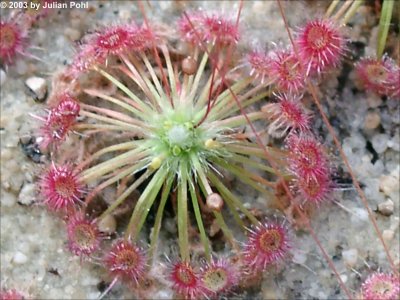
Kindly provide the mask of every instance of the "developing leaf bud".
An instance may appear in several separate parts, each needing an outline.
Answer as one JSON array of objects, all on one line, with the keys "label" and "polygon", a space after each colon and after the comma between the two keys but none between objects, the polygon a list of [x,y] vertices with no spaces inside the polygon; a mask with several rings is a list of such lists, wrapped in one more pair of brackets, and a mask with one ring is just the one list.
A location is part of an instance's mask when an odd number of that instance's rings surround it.
[{"label": "developing leaf bud", "polygon": [[182,60],[182,71],[187,75],[191,75],[195,74],[195,73],[197,69],[197,61],[193,58],[189,56]]},{"label": "developing leaf bud", "polygon": [[209,195],[208,195],[206,200],[206,204],[208,208],[214,211],[219,211],[222,209],[223,205],[223,200],[221,196],[217,193],[213,193]]}]

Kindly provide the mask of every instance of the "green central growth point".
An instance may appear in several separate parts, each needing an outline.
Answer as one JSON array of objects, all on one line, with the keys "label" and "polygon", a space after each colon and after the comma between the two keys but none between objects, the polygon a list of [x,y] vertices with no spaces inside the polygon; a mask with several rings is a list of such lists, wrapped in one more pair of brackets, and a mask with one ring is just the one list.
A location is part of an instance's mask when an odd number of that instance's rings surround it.
[{"label": "green central growth point", "polygon": [[196,136],[194,128],[192,124],[188,122],[183,123],[185,124],[174,124],[171,126],[166,126],[166,139],[170,149],[171,153],[175,156],[177,156],[183,151],[187,152],[191,150],[195,143]]},{"label": "green central growth point", "polygon": [[175,110],[169,113],[165,113],[159,124],[157,132],[154,141],[156,148],[162,150],[158,153],[165,158],[174,161],[174,164],[180,164],[184,160],[188,159],[192,155],[198,156],[202,154],[207,147],[205,146],[206,138],[211,133],[201,126],[196,126],[191,113],[183,108],[180,109],[176,108]]}]

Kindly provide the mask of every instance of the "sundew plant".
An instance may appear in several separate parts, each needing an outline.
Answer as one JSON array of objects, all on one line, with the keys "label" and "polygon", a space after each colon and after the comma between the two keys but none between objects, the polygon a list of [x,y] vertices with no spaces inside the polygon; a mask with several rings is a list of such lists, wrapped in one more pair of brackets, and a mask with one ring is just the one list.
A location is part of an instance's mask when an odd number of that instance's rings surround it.
[{"label": "sundew plant", "polygon": [[[340,125],[341,117],[335,115],[350,107],[347,103],[371,96],[398,112],[400,83],[399,52],[393,44],[400,28],[389,25],[396,21],[394,2],[385,0],[375,6],[365,1],[335,1],[323,3],[295,3],[310,12],[304,17],[296,18],[290,10],[291,3],[277,0],[265,2],[244,1],[214,3],[164,2],[141,1],[129,3],[132,17],[98,25],[93,23],[74,46],[74,55],[51,77],[52,85],[46,103],[29,116],[35,125],[33,146],[42,157],[36,169],[35,203],[48,208],[48,213],[61,218],[65,224],[65,247],[80,260],[83,268],[96,266],[104,281],[97,298],[112,297],[116,290],[127,286],[129,298],[216,299],[223,297],[287,298],[396,299],[400,297],[398,226],[398,196],[383,203],[370,198],[369,186],[358,179],[351,147],[344,142],[347,125]],[[25,49],[31,32],[51,18],[46,11],[33,16],[23,11],[10,11],[1,23],[1,62],[11,73],[18,59],[34,59]],[[375,15],[377,30],[374,57],[359,54],[355,40],[366,15]],[[268,18],[272,11],[280,24],[261,23],[262,30],[252,30],[251,14]],[[25,297],[10,284],[3,286],[2,299]],[[167,20],[158,12],[166,3],[176,10]],[[341,99],[350,96],[346,81],[352,80],[353,99]],[[92,11],[103,9],[103,2],[92,2]],[[269,31],[278,30],[284,33],[275,41]],[[388,120],[394,137],[400,129]],[[379,186],[383,192],[388,189],[384,183]]]}]

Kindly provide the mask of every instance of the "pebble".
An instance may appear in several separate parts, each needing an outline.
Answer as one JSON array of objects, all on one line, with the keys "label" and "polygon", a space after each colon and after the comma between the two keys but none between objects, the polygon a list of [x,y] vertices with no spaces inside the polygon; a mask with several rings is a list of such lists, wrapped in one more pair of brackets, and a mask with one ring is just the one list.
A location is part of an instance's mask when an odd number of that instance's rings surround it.
[{"label": "pebble", "polygon": [[168,232],[172,234],[176,234],[177,230],[177,227],[174,221],[175,220],[170,219],[166,219],[163,223],[163,228]]},{"label": "pebble", "polygon": [[0,153],[1,153],[1,158],[3,163],[4,162],[10,160],[14,155],[13,150],[9,148],[5,148],[3,149],[2,149]]},{"label": "pebble", "polygon": [[101,232],[104,232],[110,234],[114,233],[116,229],[117,224],[115,219],[112,215],[108,215],[101,219],[101,220],[98,225]]},{"label": "pebble", "polygon": [[386,243],[387,242],[391,242],[393,240],[395,232],[392,230],[391,229],[387,229],[382,232],[382,236]]},{"label": "pebble", "polygon": [[374,148],[377,153],[380,154],[384,152],[387,149],[388,145],[389,136],[385,134],[378,134],[374,136],[373,137],[371,141]]},{"label": "pebble", "polygon": [[97,284],[98,280],[98,278],[90,276],[86,276],[79,282],[81,286],[93,286]]},{"label": "pebble", "polygon": [[22,60],[17,60],[16,63],[16,72],[20,75],[25,75],[27,73],[28,69],[28,65]]},{"label": "pebble", "polygon": [[305,264],[307,259],[307,255],[304,253],[299,252],[297,251],[293,251],[293,262],[299,264]]},{"label": "pebble", "polygon": [[122,20],[127,21],[132,18],[132,15],[130,11],[125,9],[123,9],[119,11],[119,18]]},{"label": "pebble", "polygon": [[87,299],[99,299],[99,296],[102,294],[99,292],[91,292],[87,294]]},{"label": "pebble", "polygon": [[83,12],[82,12],[79,10],[71,10],[70,15],[69,22],[70,20],[70,25],[71,27],[78,28],[82,26],[83,20],[84,19]]},{"label": "pebble", "polygon": [[2,69],[0,69],[0,86],[4,86],[3,85],[5,82],[7,78],[5,71]]},{"label": "pebble", "polygon": [[277,299],[281,298],[279,294],[280,294],[279,288],[271,281],[264,280],[263,284],[262,285],[262,295],[263,299]]},{"label": "pebble", "polygon": [[37,42],[39,43],[43,43],[45,40],[47,36],[47,34],[46,30],[42,29],[43,28],[39,28],[37,29],[36,30]]},{"label": "pebble", "polygon": [[[19,192],[22,186],[24,181],[24,177],[22,173],[17,171],[9,171],[10,173],[6,176],[10,176],[5,180],[4,181],[2,177],[2,180],[3,187],[7,188],[5,189],[10,189],[16,192]],[[11,170],[7,167],[11,164],[7,164],[6,167],[7,170]]]},{"label": "pebble", "polygon": [[69,27],[67,27],[64,31],[64,35],[71,41],[76,41],[80,39],[81,35],[80,31],[77,30]]},{"label": "pebble", "polygon": [[20,265],[25,264],[28,260],[27,256],[21,252],[17,251],[13,257],[13,262],[16,264]]},{"label": "pebble", "polygon": [[166,290],[158,290],[158,292],[157,290],[153,296],[154,299],[173,299],[174,295],[173,296],[172,291]]},{"label": "pebble", "polygon": [[34,100],[38,102],[42,102],[46,99],[47,93],[47,84],[45,79],[40,77],[29,77],[25,82],[25,84],[28,89],[29,93],[33,98]]},{"label": "pebble", "polygon": [[[254,8],[255,13],[263,15],[265,12],[265,10],[259,8],[264,8],[263,3],[263,1],[256,1],[253,10]],[[306,257],[300,254],[296,256],[296,260],[299,262],[303,262]],[[274,290],[273,289],[271,293],[267,293],[265,290],[265,295],[266,297],[271,295],[275,297],[277,297]],[[93,292],[93,295],[90,295],[89,298],[97,298],[99,293],[97,292]],[[125,15],[124,10],[121,10],[120,12],[120,16],[122,19],[126,19],[124,17]],[[167,294],[164,298],[168,298],[168,299],[173,298],[173,294],[169,295]],[[173,231],[176,231],[176,229],[175,225],[174,225],[169,226],[173,228],[172,232]],[[52,288],[52,285],[46,285],[47,290]],[[156,299],[157,298],[163,298],[158,292]],[[373,129],[378,127],[379,126],[379,122],[376,126],[377,127],[370,127]],[[370,120],[368,121],[373,124],[375,123]],[[65,32],[64,32],[68,37],[71,33],[66,34]],[[352,284],[352,282],[350,282],[349,285],[350,287]],[[328,291],[326,291],[327,295],[325,295],[326,298],[328,294]],[[363,148],[365,144],[366,143],[362,143]],[[35,283],[34,282],[31,284],[35,286]],[[378,114],[379,120],[380,123],[380,117]],[[368,126],[373,126],[375,126],[370,124]],[[311,276],[304,276],[307,277],[313,277]],[[72,37],[74,33],[72,31]],[[346,274],[341,276],[345,276],[346,278]],[[347,281],[343,278],[341,278],[345,281]],[[318,293],[319,297],[321,297],[320,293],[319,295]],[[376,176],[379,177],[378,173]],[[272,5],[274,3],[271,3],[271,7]],[[363,215],[363,213],[359,213],[362,215]],[[57,284],[58,284],[58,282],[54,282]],[[367,118],[369,117],[367,114]],[[365,126],[367,126],[368,125],[365,124]],[[113,222],[111,221],[107,220],[110,222]],[[105,222],[106,224],[109,222]],[[74,26],[78,27],[77,25]],[[267,3],[268,5],[270,4],[268,3]],[[75,23],[77,23],[76,20]],[[16,198],[16,196],[13,197]],[[385,233],[386,232],[382,233],[385,234]],[[74,25],[69,25],[72,26]]]},{"label": "pebble", "polygon": [[379,125],[381,120],[380,115],[376,112],[370,112],[365,116],[364,127],[365,129],[370,130],[377,128]]},{"label": "pebble", "polygon": [[400,152],[400,134],[396,134],[389,142],[388,140],[388,147],[391,148],[396,151]]},{"label": "pebble", "polygon": [[2,190],[0,201],[1,199],[1,206],[6,207],[10,207],[14,205],[15,205],[16,201],[16,196],[12,193],[7,192],[3,191]]},{"label": "pebble", "polygon": [[21,191],[18,198],[18,202],[25,205],[30,205],[35,202],[35,188],[36,188],[35,184],[25,184],[21,190]]},{"label": "pebble", "polygon": [[[71,285],[69,285],[65,287],[64,290],[66,294],[71,295],[74,291],[74,287]],[[70,298],[72,297],[67,297]]]},{"label": "pebble", "polygon": [[394,208],[394,202],[390,199],[389,199],[384,202],[379,204],[378,206],[378,210],[381,214],[385,216],[389,216],[393,214]]},{"label": "pebble", "polygon": [[354,208],[353,210],[354,214],[352,214],[351,219],[351,221],[354,225],[359,226],[363,226],[368,220],[368,213],[365,209],[361,208]]},{"label": "pebble", "polygon": [[381,105],[382,105],[382,101],[381,97],[373,93],[370,93],[368,98],[366,99],[368,104],[368,107],[373,108],[375,108]]},{"label": "pebble", "polygon": [[393,217],[391,221],[390,230],[396,231],[399,230],[400,219],[397,215],[396,217]]},{"label": "pebble", "polygon": [[345,263],[347,265],[350,267],[354,267],[356,265],[358,257],[358,253],[357,249],[353,249],[355,248],[351,249],[350,249],[342,251],[342,256]]},{"label": "pebble", "polygon": [[344,284],[345,283],[348,281],[348,276],[345,274],[341,274],[340,277]]},{"label": "pebble", "polygon": [[380,178],[380,182],[379,187],[381,192],[382,191],[385,195],[390,196],[391,193],[397,190],[398,191],[400,185],[398,181],[394,176],[388,175],[382,175]]}]

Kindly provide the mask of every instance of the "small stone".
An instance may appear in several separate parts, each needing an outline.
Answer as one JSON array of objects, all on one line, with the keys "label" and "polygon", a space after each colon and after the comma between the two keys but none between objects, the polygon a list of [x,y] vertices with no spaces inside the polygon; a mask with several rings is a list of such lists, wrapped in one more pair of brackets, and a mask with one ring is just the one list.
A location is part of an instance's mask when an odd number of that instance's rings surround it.
[{"label": "small stone", "polygon": [[365,129],[370,130],[377,128],[379,126],[381,119],[379,114],[375,112],[370,112],[365,116],[364,127]]},{"label": "small stone", "polygon": [[164,222],[163,227],[167,232],[172,234],[176,234],[177,230],[176,224],[173,220],[169,219],[167,219],[163,222],[163,224]]},{"label": "small stone", "polygon": [[373,146],[373,147],[378,154],[385,152],[388,146],[389,137],[385,134],[378,134],[374,136],[373,137],[371,141]]},{"label": "small stone", "polygon": [[373,93],[369,93],[369,95],[366,100],[367,103],[369,108],[375,108],[379,107],[382,103],[382,101],[381,97]]},{"label": "small stone", "polygon": [[[7,163],[6,165],[6,169],[9,170],[13,170],[8,174],[7,183],[5,183],[6,186],[9,185],[8,188],[18,193],[23,185],[24,181],[24,175],[19,171],[19,167],[17,172],[16,170],[15,172],[16,168],[13,167],[14,164]],[[9,166],[10,168],[10,169],[8,168]]]},{"label": "small stone", "polygon": [[[86,297],[88,299],[99,299],[99,296],[102,294],[99,292],[89,292]],[[74,294],[75,299],[77,299],[75,295]]]},{"label": "small stone", "polygon": [[28,70],[28,66],[25,61],[20,59],[21,60],[17,60],[16,63],[15,69],[18,74],[20,75],[24,75],[26,74]]},{"label": "small stone", "polygon": [[20,265],[25,264],[28,260],[27,256],[21,252],[17,251],[13,257],[13,262],[16,264]]},{"label": "small stone", "polygon": [[217,220],[214,220],[209,228],[209,235],[210,237],[214,237],[218,232],[220,232],[221,229],[219,225],[216,221]]},{"label": "small stone", "polygon": [[82,11],[79,9],[71,9],[71,11],[69,17],[69,25],[73,28],[81,28],[84,22],[83,11]]},{"label": "small stone", "polygon": [[110,234],[114,233],[116,229],[117,224],[115,219],[112,215],[108,215],[101,219],[101,220],[98,225],[101,232],[104,232]]},{"label": "small stone", "polygon": [[132,15],[130,11],[125,9],[121,9],[119,12],[119,19],[126,21],[130,20],[132,17]]},{"label": "small stone", "polygon": [[391,222],[390,229],[394,231],[397,231],[399,228],[400,221],[400,217],[398,216],[396,216],[391,218]]},{"label": "small stone", "polygon": [[82,280],[80,281],[80,285],[83,286],[93,286],[97,284],[98,280],[97,278],[89,276],[84,276]]},{"label": "small stone", "polygon": [[31,142],[33,137],[30,135],[22,135],[20,138],[20,143],[25,144],[27,144]]},{"label": "small stone", "polygon": [[35,185],[33,184],[25,184],[21,190],[21,191],[18,198],[18,202],[21,204],[26,205],[30,205],[35,202]]},{"label": "small stone", "polygon": [[39,148],[39,144],[37,143],[36,142],[36,138],[30,135],[25,135],[20,137],[20,139],[19,144],[24,154],[29,158],[36,163],[39,163],[44,155],[42,153]]},{"label": "small stone", "polygon": [[4,86],[3,85],[5,82],[7,78],[5,71],[2,69],[0,69],[0,86]]},{"label": "small stone", "polygon": [[372,160],[371,159],[370,155],[364,155],[361,157],[361,161],[364,163],[368,163]]},{"label": "small stone", "polygon": [[363,223],[368,221],[368,213],[365,209],[361,208],[355,208],[353,209],[354,213],[351,218],[351,222],[357,225],[362,225]]},{"label": "small stone", "polygon": [[80,31],[77,30],[69,27],[67,27],[64,31],[64,35],[71,41],[76,41],[80,39],[81,35]]},{"label": "small stone", "polygon": [[159,290],[158,292],[157,290],[153,296],[154,299],[173,299],[174,295],[173,296],[172,291],[166,290]]},{"label": "small stone", "polygon": [[380,191],[382,191],[385,195],[390,196],[391,193],[399,190],[400,185],[398,181],[394,176],[388,175],[382,175],[379,180],[380,180],[380,184],[379,185]]},{"label": "small stone", "polygon": [[[65,294],[70,295],[73,293],[74,289],[74,287],[70,285],[69,285],[65,287],[64,290]],[[70,296],[67,298],[71,298]]]},{"label": "small stone", "polygon": [[382,232],[382,238],[383,238],[385,242],[391,242],[393,240],[395,232],[392,230],[391,229],[387,229]]},{"label": "small stone", "polygon": [[345,263],[347,265],[350,267],[354,267],[356,265],[358,257],[358,253],[357,249],[348,249],[350,250],[346,250],[342,251],[342,256]]},{"label": "small stone", "polygon": [[41,43],[42,43],[46,40],[47,34],[46,30],[42,29],[43,28],[40,28],[36,29],[36,40],[37,38],[36,42]]},{"label": "small stone", "polygon": [[0,153],[1,153],[1,157],[2,161],[7,161],[11,159],[14,155],[13,150],[9,148],[4,148],[6,149],[2,149]]},{"label": "small stone", "polygon": [[400,152],[400,132],[396,132],[392,138],[388,143],[388,147],[391,148],[396,151]]},{"label": "small stone", "polygon": [[345,274],[341,274],[340,277],[344,284],[345,283],[348,281],[348,276]]},{"label": "small stone", "polygon": [[389,199],[384,202],[379,204],[378,207],[378,212],[385,216],[389,216],[393,214],[394,208],[394,202],[390,199]]},{"label": "small stone", "polygon": [[41,102],[45,101],[47,94],[47,84],[45,79],[40,77],[29,77],[25,82],[26,87],[28,88],[28,92],[33,98],[36,102]]},{"label": "small stone", "polygon": [[0,201],[1,199],[1,205],[4,207],[10,207],[14,205],[15,205],[16,201],[16,197],[13,193],[5,192],[2,191]]},{"label": "small stone", "polygon": [[276,285],[271,282],[266,282],[264,281],[262,285],[262,295],[263,299],[277,299],[281,298],[279,294],[279,290]]},{"label": "small stone", "polygon": [[293,259],[292,257],[293,262],[299,264],[304,265],[306,263],[307,259],[307,255],[305,253],[297,251],[293,251],[292,253],[293,255]]}]

